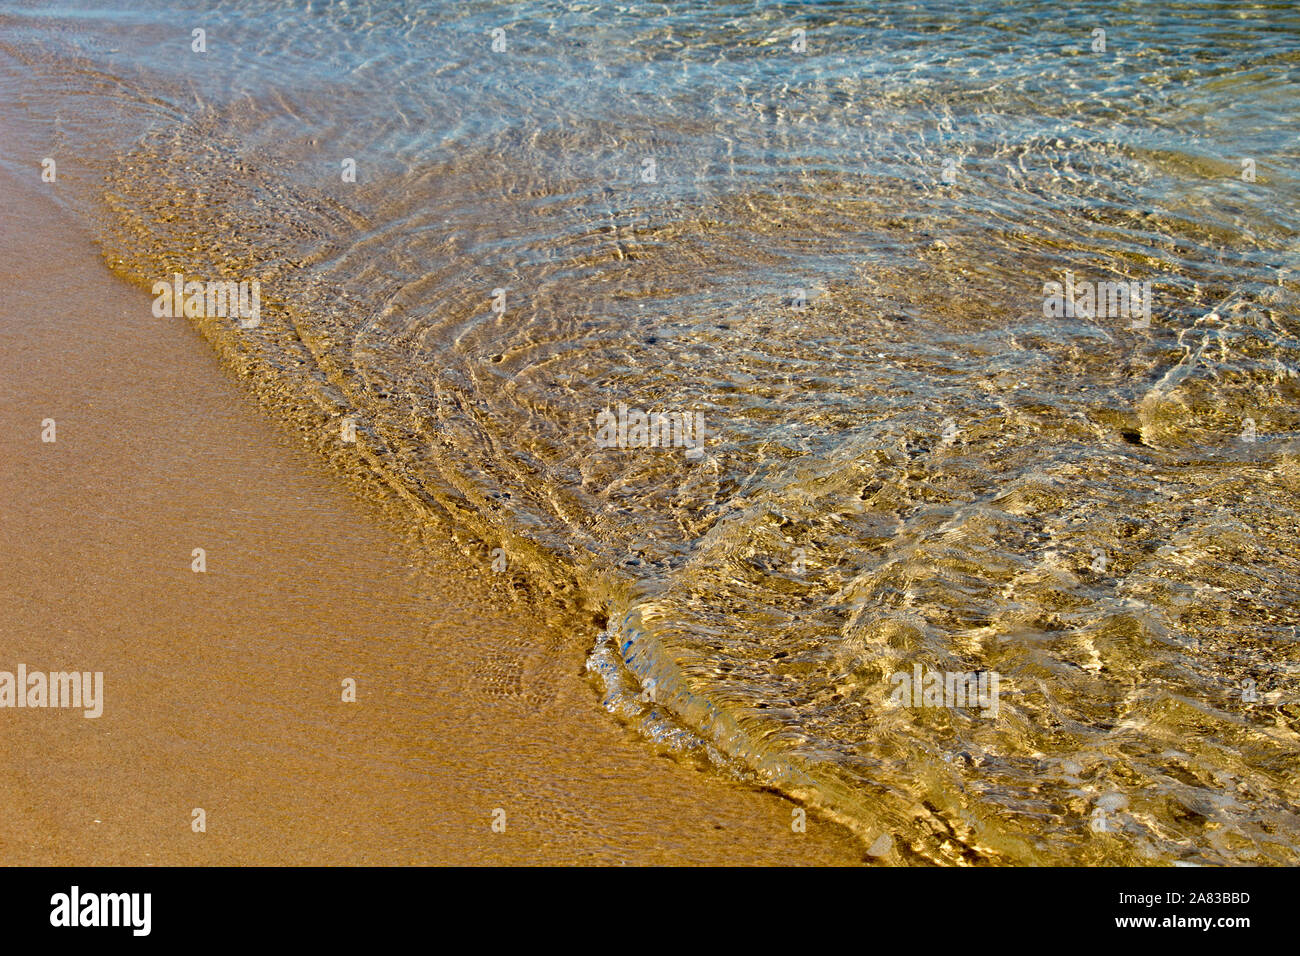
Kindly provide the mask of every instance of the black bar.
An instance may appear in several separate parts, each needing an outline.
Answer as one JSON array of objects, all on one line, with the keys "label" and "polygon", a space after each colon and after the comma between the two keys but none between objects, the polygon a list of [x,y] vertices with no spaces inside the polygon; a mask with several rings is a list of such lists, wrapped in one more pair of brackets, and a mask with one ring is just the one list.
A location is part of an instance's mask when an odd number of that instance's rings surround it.
[{"label": "black bar", "polygon": [[[78,946],[279,941],[296,946],[364,944],[434,936],[451,945],[450,929],[487,930],[494,941],[514,929],[524,938],[567,924],[569,934],[632,932],[633,940],[656,924],[671,933],[676,922],[771,943],[789,931],[840,940],[837,946],[874,937],[871,927],[892,924],[931,940],[1032,939],[1078,942],[1122,938],[1183,943],[1192,937],[1229,947],[1261,939],[1259,931],[1276,934],[1287,925],[1295,873],[1284,869],[1039,869],[691,870],[553,871],[472,869],[449,873],[414,869],[226,868],[43,868],[0,870],[0,921],[6,941],[75,942]],[[75,885],[86,916],[86,895],[111,894],[149,894],[149,934],[136,935],[130,916],[143,916],[143,895],[116,927],[53,926],[60,893],[69,899]],[[1118,923],[1153,919],[1152,925]]]}]

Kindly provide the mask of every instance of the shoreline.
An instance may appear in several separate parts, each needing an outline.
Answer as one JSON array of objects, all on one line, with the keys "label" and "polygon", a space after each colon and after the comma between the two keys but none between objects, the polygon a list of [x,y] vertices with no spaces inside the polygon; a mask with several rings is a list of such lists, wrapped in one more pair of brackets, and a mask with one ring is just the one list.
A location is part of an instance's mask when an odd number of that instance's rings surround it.
[{"label": "shoreline", "polygon": [[[439,548],[422,534],[419,557],[383,505],[362,500],[239,388],[188,322],[154,318],[148,295],[112,276],[82,228],[45,196],[35,169],[32,184],[3,175],[8,199],[0,303],[0,370],[5,464],[0,489],[6,503],[0,581],[9,614],[0,629],[0,668],[104,672],[103,715],[93,721],[66,710],[0,710],[10,727],[0,737],[0,851],[10,865],[570,863],[857,864],[864,854],[849,832],[809,814],[806,833],[792,832],[793,802],[662,755],[605,711],[582,668],[592,635],[562,635],[533,617],[452,545]],[[356,681],[356,703],[342,701],[346,680]],[[46,419],[55,420],[55,442],[41,441]],[[496,810],[505,810],[505,832],[492,829]]]}]

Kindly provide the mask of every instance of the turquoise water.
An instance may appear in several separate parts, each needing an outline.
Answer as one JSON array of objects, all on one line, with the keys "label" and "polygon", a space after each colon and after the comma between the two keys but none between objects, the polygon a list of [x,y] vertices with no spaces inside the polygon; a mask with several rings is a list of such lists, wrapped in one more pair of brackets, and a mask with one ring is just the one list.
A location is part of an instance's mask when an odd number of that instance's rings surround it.
[{"label": "turquoise water", "polygon": [[[258,393],[302,426],[343,470],[378,472],[406,502],[413,522],[456,528],[471,560],[494,561],[591,645],[592,692],[657,746],[696,753],[847,823],[885,861],[967,863],[1298,863],[1297,506],[1300,14],[1292,4],[869,4],[325,3],[110,7],[0,3],[0,89],[32,133],[2,160],[28,176],[55,157],[61,198],[95,223],[109,265],[143,286],[173,276],[261,281],[262,324],[206,319],[199,326]],[[900,705],[894,676],[915,671],[998,674],[999,708]],[[703,419],[704,447],[597,438],[600,414],[621,408]],[[1102,282],[1150,288],[1150,319],[1105,304],[1049,315],[1045,286]]]}]

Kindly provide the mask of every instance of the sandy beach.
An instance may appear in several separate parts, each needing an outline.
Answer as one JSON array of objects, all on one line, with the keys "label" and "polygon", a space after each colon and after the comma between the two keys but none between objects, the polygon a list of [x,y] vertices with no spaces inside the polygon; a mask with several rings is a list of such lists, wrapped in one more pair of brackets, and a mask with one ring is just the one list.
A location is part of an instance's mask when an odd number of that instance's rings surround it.
[{"label": "sandy beach", "polygon": [[[809,815],[807,833],[791,832],[793,803],[662,756],[605,712],[582,667],[591,635],[547,633],[452,546],[413,562],[410,545],[381,508],[349,491],[291,432],[258,408],[184,320],[156,319],[148,295],[111,277],[85,234],[55,206],[34,172],[30,183],[4,179],[6,221],[0,282],[1,497],[6,505],[0,531],[0,669],[103,672],[103,715],[91,720],[70,709],[0,711],[0,855],[9,864],[257,864],[608,863],[827,864],[860,862],[861,851],[843,830]],[[356,681],[356,703],[343,703],[343,681]],[[54,442],[41,441],[45,419],[55,420]],[[203,548],[206,571],[193,571],[195,548]],[[496,809],[504,810],[505,832],[492,830]]]},{"label": "sandy beach", "polygon": [[1287,866],[1300,862],[1300,547],[1299,139],[1287,132],[1297,98],[1300,16],[1284,5],[1017,5],[453,3],[392,0],[324,3],[0,0],[0,192],[4,197],[0,306],[0,858],[15,863],[643,863],[1022,867]]}]

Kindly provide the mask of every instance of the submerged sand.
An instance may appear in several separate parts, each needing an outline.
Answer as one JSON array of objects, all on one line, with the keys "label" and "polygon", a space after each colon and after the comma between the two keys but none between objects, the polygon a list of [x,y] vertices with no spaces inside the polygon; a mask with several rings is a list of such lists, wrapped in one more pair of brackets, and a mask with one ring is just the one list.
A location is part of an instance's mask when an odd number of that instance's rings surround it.
[{"label": "submerged sand", "polygon": [[[418,555],[388,512],[346,488],[294,435],[253,404],[185,320],[154,318],[149,295],[110,276],[84,231],[56,206],[35,165],[30,183],[4,175],[5,227],[0,235],[0,596],[0,669],[103,672],[105,701],[98,720],[69,709],[0,709],[0,860],[14,864],[854,863],[863,853],[846,831],[809,816],[806,834],[792,831],[795,804],[711,770],[665,756],[605,712],[583,666],[593,635],[557,633],[506,597],[490,572],[451,546],[425,540]],[[56,420],[56,442],[41,441],[45,419]],[[341,700],[348,677],[356,681],[356,703]],[[192,570],[195,548],[204,548],[206,572]],[[496,809],[504,810],[505,832],[492,831]],[[196,833],[194,810],[203,809],[207,829]]]}]

